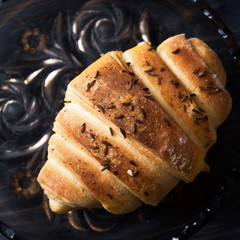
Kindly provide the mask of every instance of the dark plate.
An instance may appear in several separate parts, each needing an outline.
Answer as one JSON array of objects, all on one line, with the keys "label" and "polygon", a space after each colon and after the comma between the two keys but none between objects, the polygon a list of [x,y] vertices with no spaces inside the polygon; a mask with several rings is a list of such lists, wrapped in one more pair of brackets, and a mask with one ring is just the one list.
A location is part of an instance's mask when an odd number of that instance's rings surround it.
[{"label": "dark plate", "polygon": [[[5,3],[0,10],[0,200],[0,219],[17,232],[19,238],[34,240],[51,239],[97,239],[184,239],[200,229],[222,204],[225,196],[239,178],[239,157],[237,153],[240,139],[239,110],[240,101],[239,96],[240,85],[239,80],[239,53],[231,34],[211,9],[202,1],[173,0],[153,1],[136,0],[128,1],[75,1],[13,0]],[[207,161],[211,167],[210,173],[201,173],[192,184],[180,183],[156,208],[144,206],[132,213],[121,216],[115,216],[102,210],[81,210],[62,215],[53,214],[49,209],[47,200],[36,181],[36,177],[46,158],[46,147],[54,118],[63,105],[62,100],[69,81],[103,53],[120,48],[125,50],[144,40],[152,42],[155,46],[168,37],[180,33],[186,33],[187,37],[198,37],[206,42],[217,52],[224,64],[228,77],[227,87],[233,98],[233,109],[228,119],[218,130],[218,143],[207,153]],[[10,239],[15,235],[2,223],[0,233],[1,240],[1,232]]]}]

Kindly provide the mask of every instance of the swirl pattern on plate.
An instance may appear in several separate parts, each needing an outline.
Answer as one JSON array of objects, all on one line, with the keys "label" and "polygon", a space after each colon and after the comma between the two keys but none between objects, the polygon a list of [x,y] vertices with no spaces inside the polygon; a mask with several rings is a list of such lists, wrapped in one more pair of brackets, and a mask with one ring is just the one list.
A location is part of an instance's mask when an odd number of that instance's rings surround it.
[{"label": "swirl pattern on plate", "polygon": [[80,51],[88,55],[93,56],[99,56],[100,53],[104,53],[111,50],[120,48],[125,45],[128,45],[132,40],[133,29],[134,27],[132,21],[131,16],[126,9],[124,11],[122,5],[115,3],[111,3],[107,4],[99,1],[98,3],[94,4],[87,4],[76,16],[73,22],[72,29],[74,36],[77,41],[77,45]]},{"label": "swirl pattern on plate", "polygon": [[14,79],[10,79],[1,83],[0,94],[0,109],[1,113],[0,118],[1,125],[0,126],[0,139],[4,139],[9,141],[13,138],[19,138],[22,136],[30,135],[34,131],[38,130],[40,125],[41,119],[40,111],[41,107],[37,98],[30,93],[29,87],[21,81]]}]

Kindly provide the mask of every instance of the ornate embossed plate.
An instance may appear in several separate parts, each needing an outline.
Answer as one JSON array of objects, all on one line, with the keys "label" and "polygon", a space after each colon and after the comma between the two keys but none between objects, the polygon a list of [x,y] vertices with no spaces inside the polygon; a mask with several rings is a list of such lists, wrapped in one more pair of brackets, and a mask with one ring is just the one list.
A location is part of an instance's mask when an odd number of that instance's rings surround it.
[{"label": "ornate embossed plate", "polygon": [[[220,20],[203,1],[172,0],[152,1],[133,0],[129,1],[110,1],[38,0],[13,0],[7,2],[0,10],[0,219],[15,230],[20,238],[35,240],[50,239],[97,239],[165,239],[170,238],[183,239],[200,229],[209,216],[214,213],[221,204],[224,193],[233,184],[232,169],[238,170],[235,159],[235,155],[239,141],[239,80],[239,65],[238,50],[231,35]],[[186,33],[187,37],[199,37],[210,45],[220,56],[228,74],[228,89],[233,97],[234,105],[231,115],[218,132],[218,142],[207,155],[207,161],[213,170],[208,174],[200,174],[192,184],[180,183],[156,208],[144,206],[132,213],[121,216],[115,216],[103,210],[81,210],[62,215],[53,214],[49,209],[47,200],[36,181],[36,177],[46,158],[46,148],[55,116],[61,107],[66,87],[69,81],[103,53],[120,48],[126,50],[141,41],[150,41],[156,46],[167,37],[180,33]],[[12,237],[5,232],[5,236]]]}]

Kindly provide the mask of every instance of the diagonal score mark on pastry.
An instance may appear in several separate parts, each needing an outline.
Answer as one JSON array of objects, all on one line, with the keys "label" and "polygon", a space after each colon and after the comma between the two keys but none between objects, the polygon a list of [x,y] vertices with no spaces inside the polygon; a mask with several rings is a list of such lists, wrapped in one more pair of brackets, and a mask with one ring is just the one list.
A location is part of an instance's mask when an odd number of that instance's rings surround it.
[{"label": "diagonal score mark on pastry", "polygon": [[[194,132],[193,136],[186,131],[179,122],[177,115],[166,113],[171,109],[177,111],[177,107],[167,109],[157,96],[158,89],[146,84],[149,80],[144,80],[144,74],[156,78],[159,85],[160,80],[149,64],[154,61],[154,57],[144,62],[149,67],[142,76],[128,63],[122,58],[122,52],[114,51],[106,54],[87,68],[68,85],[65,98],[66,102],[65,106],[59,113],[54,124],[55,134],[51,137],[48,150],[48,160],[40,172],[38,179],[43,189],[50,199],[50,206],[54,212],[62,213],[72,209],[87,207],[99,207],[99,204],[112,213],[120,214],[132,211],[138,207],[142,202],[156,206],[161,199],[181,180],[188,182],[192,181],[197,174],[209,169],[204,160],[206,151],[216,140],[214,121],[205,121],[198,125],[200,133]],[[192,114],[208,113],[195,99],[194,95],[187,96],[178,106],[181,106],[188,117],[186,121],[190,121],[192,115],[188,111],[195,109]],[[179,83],[172,79],[169,86],[165,88],[170,98],[175,98],[177,88],[188,93],[192,93],[181,81],[175,72],[173,76],[177,77]],[[203,148],[201,138],[205,127],[208,144]],[[223,85],[221,89],[211,93],[215,89],[211,89],[210,95],[216,95],[224,91]],[[84,194],[77,199],[82,190],[71,193],[77,187],[84,189]],[[176,55],[181,52],[180,48],[172,50],[171,54]],[[201,59],[204,54],[196,52],[196,56]],[[189,106],[179,105],[186,101],[190,102]],[[204,65],[211,67],[209,63]]]},{"label": "diagonal score mark on pastry", "polygon": [[[66,166],[82,183],[96,199],[100,201],[104,208],[111,212],[118,214],[119,213],[123,213],[131,211],[137,208],[141,203],[139,199],[135,197],[122,185],[118,181],[116,177],[112,175],[109,171],[101,171],[103,167],[82,147],[81,147],[72,140],[68,139],[66,134],[60,133],[65,136],[62,137],[58,134],[54,135],[55,139],[53,139],[55,148],[55,151],[59,153],[58,161],[64,162]],[[127,202],[121,208],[121,212],[118,212],[119,206],[122,202]],[[45,174],[45,170],[40,176],[44,179]],[[84,207],[82,204],[81,203],[80,207]],[[87,199],[86,200],[86,205],[88,204]],[[89,206],[85,206],[86,207],[91,207],[89,203]]]},{"label": "diagonal score mark on pastry", "polygon": [[217,77],[225,88],[226,85],[227,78],[225,70],[221,61],[215,52],[205,43],[201,40],[197,38],[189,38],[188,40],[192,46],[194,51],[202,58],[207,65]]},{"label": "diagonal score mark on pastry", "polygon": [[[130,66],[138,77],[140,82],[150,90],[156,100],[187,134],[191,139],[203,152],[207,152],[210,147],[216,142],[216,129],[207,119],[205,111],[197,106],[194,93],[191,93],[185,90],[181,83],[162,60],[154,50],[149,51],[150,43],[142,42],[135,47],[124,52],[122,56],[126,62],[131,62]],[[155,74],[148,74],[153,73]]]},{"label": "diagonal score mark on pastry", "polygon": [[[83,207],[91,208],[96,207],[100,207],[101,205],[92,195],[89,191],[79,180],[77,175],[72,173],[72,171],[65,166],[59,159],[61,158],[58,153],[56,155],[55,144],[54,146],[50,143],[49,147],[49,151],[48,160],[44,167],[44,174],[39,175],[39,180],[46,194],[50,199],[50,205],[51,209],[55,212],[63,213],[76,208]],[[61,137],[56,135],[52,135],[51,142],[55,139],[60,139],[57,143],[61,143]]]},{"label": "diagonal score mark on pastry", "polygon": [[[216,127],[220,126],[230,113],[232,102],[230,95],[226,90],[221,82],[217,77],[218,74],[216,74],[211,70],[203,59],[198,55],[200,51],[196,51],[189,41],[185,38],[185,34],[179,34],[166,40],[158,46],[157,51],[162,59],[174,73],[189,92],[194,92],[196,95],[195,99],[197,104],[205,111],[213,125]],[[179,50],[177,54],[173,54],[178,48]]]},{"label": "diagonal score mark on pastry", "polygon": [[[109,126],[102,122],[92,114],[85,110],[77,104],[71,103],[66,106],[58,115],[57,120],[54,127],[54,131],[61,132],[62,135],[64,130],[69,138],[73,139],[90,152],[101,166],[102,171],[108,171],[112,173],[114,178],[118,179],[123,186],[134,195],[147,204],[153,205],[157,205],[164,196],[178,183],[178,179],[164,171],[158,163],[158,165],[139,152],[126,142],[118,132],[114,130],[114,136],[109,135]],[[84,134],[79,134],[78,130],[81,129],[82,123],[86,123]],[[105,147],[109,147],[107,153],[105,151]],[[112,202],[116,199],[112,194]],[[90,132],[94,137],[95,138],[90,137]],[[72,121],[71,119],[75,119],[77,121]],[[89,146],[95,146],[90,149]]]},{"label": "diagonal score mark on pastry", "polygon": [[[185,133],[163,109],[159,104],[146,97],[152,96],[141,90],[141,86],[137,84],[130,85],[136,81],[135,77],[130,71],[120,57],[117,51],[108,53],[92,64],[90,68],[85,69],[84,72],[74,79],[68,86],[66,94],[66,100],[78,103],[88,111],[98,115],[104,122],[113,128],[123,129],[126,134],[126,141],[146,155],[151,157],[152,161],[160,163],[162,167],[173,175],[187,182],[192,181],[196,175],[204,169],[208,169],[203,159],[205,155],[190,139]],[[99,77],[90,91],[86,91],[86,87],[88,83],[93,81],[95,73],[92,69],[97,69],[99,73]],[[137,130],[133,133],[132,128],[133,124],[137,124]],[[140,108],[145,111],[146,117],[144,118]],[[131,106],[123,106],[123,103],[130,103]],[[109,109],[112,105],[116,106],[112,109]],[[133,111],[131,105],[135,107]]]}]

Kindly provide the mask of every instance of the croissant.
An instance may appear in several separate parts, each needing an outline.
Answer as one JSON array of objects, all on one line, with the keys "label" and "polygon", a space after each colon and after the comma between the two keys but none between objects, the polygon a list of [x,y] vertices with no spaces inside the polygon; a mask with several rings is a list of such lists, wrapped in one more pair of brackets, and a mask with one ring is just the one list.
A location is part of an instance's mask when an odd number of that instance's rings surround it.
[{"label": "croissant", "polygon": [[104,208],[108,211],[115,214],[122,214],[130,212],[136,209],[143,203],[155,206],[182,180],[187,183],[192,181],[202,171],[208,171],[209,167],[204,161],[207,151],[217,141],[216,129],[227,117],[231,109],[232,104],[231,97],[224,87],[226,83],[226,74],[222,64],[215,52],[199,39],[195,38],[186,39],[184,34],[179,34],[166,40],[158,46],[156,50],[147,42],[143,42],[125,52],[119,51],[112,51],[107,53],[88,67],[68,85],[65,98],[65,105],[56,117],[53,128],[54,133],[49,140],[48,153],[48,159],[38,175],[38,180],[45,193],[48,197],[51,209],[57,213],[64,213],[70,210],[82,208]]}]

